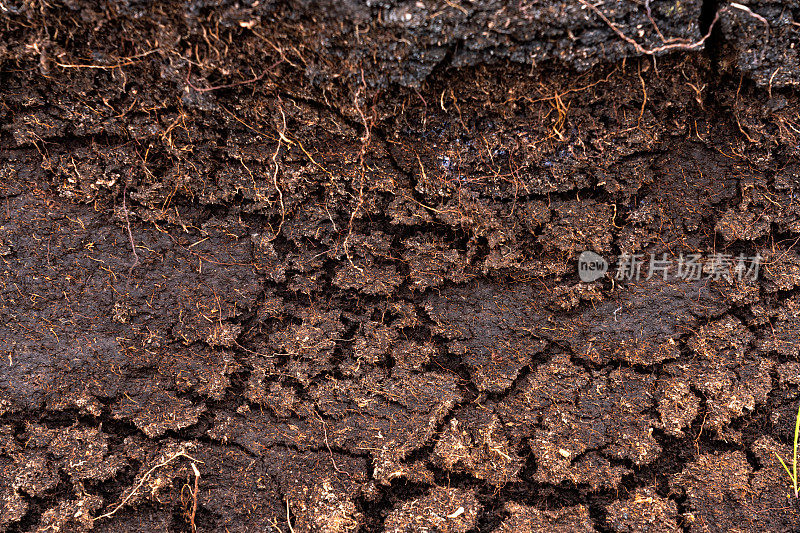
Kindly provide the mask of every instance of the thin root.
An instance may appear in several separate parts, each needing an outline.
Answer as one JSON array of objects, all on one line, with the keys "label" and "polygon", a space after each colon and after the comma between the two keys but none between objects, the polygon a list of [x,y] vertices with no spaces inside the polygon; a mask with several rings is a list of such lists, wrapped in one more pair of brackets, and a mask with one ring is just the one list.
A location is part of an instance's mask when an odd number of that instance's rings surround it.
[{"label": "thin root", "polygon": [[119,503],[110,511],[104,514],[94,518],[91,520],[95,521],[112,516],[122,508],[139,490],[154,471],[167,465],[179,457],[184,457],[194,462],[204,463],[190,456],[183,451],[179,451],[163,461],[157,464],[147,471],[124,499]]},{"label": "thin root", "polygon": [[[706,34],[700,39],[694,42],[687,42],[682,39],[665,39],[662,33],[656,28],[659,35],[665,44],[654,48],[646,48],[633,39],[624,34],[621,29],[608,18],[599,8],[585,0],[579,0],[580,3],[594,12],[622,39],[633,47],[640,54],[653,56],[666,51],[675,50],[694,50],[700,48],[710,36],[722,10],[717,11],[710,25]],[[650,14],[649,5],[649,0],[646,4],[649,19],[655,26],[655,22]]]}]

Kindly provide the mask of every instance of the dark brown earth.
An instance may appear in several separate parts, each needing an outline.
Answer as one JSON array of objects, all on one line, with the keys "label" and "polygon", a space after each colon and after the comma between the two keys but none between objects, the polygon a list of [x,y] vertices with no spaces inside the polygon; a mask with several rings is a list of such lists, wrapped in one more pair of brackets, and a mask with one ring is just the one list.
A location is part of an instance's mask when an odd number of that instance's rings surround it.
[{"label": "dark brown earth", "polygon": [[[800,46],[800,6],[772,1],[652,0],[590,3],[586,0],[298,1],[1,0],[0,13],[0,531],[193,532],[800,532],[800,507],[775,453],[789,457],[800,392]],[[622,254],[764,256],[757,281],[741,281],[732,275],[616,280],[613,271]],[[587,249],[608,258],[613,270],[595,282],[580,282],[576,258]]]}]

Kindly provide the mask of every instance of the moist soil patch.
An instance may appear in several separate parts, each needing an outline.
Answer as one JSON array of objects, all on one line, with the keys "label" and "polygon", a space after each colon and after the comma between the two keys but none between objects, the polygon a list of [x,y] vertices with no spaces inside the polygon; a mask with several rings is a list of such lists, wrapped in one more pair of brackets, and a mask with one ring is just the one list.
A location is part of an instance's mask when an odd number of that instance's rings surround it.
[{"label": "moist soil patch", "polygon": [[0,2],[0,531],[196,532],[800,532],[799,502],[776,455],[789,459],[800,395],[800,95],[800,7],[768,1],[661,0],[591,3],[587,0],[301,1],[12,0]]}]

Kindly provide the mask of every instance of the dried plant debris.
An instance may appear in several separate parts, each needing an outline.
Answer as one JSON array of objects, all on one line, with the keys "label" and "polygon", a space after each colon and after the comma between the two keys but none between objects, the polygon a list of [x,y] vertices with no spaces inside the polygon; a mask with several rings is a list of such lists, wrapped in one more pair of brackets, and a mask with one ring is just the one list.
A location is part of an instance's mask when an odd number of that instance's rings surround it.
[{"label": "dried plant debris", "polygon": [[481,507],[473,493],[453,488],[434,487],[427,495],[404,503],[390,513],[385,522],[385,531],[395,533],[405,533],[418,532],[465,533],[475,527]]},{"label": "dried plant debris", "polygon": [[593,533],[597,531],[593,526],[588,509],[581,505],[550,510],[543,510],[511,502],[506,505],[506,511],[511,515],[500,526],[499,531],[506,533],[518,532],[531,533],[537,533],[543,531],[551,531],[557,533],[564,533],[576,531],[583,531],[589,533]]}]

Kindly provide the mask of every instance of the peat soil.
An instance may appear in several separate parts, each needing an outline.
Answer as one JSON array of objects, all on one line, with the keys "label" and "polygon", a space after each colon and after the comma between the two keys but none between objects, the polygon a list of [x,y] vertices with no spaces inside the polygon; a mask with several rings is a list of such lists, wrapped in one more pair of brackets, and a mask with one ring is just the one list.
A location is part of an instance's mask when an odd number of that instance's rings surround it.
[{"label": "peat soil", "polygon": [[[800,532],[799,502],[777,457],[790,458],[800,391],[800,62],[800,6],[770,1],[651,0],[595,3],[590,0],[296,1],[1,0],[0,5],[0,531],[196,532]],[[602,256],[611,268],[595,281],[580,281],[577,257],[586,250]],[[641,277],[619,275],[619,260],[640,254]],[[736,257],[762,257],[756,276],[740,276]],[[678,276],[681,258],[695,258],[697,276]],[[650,271],[650,254],[673,265],[668,272]]]}]

